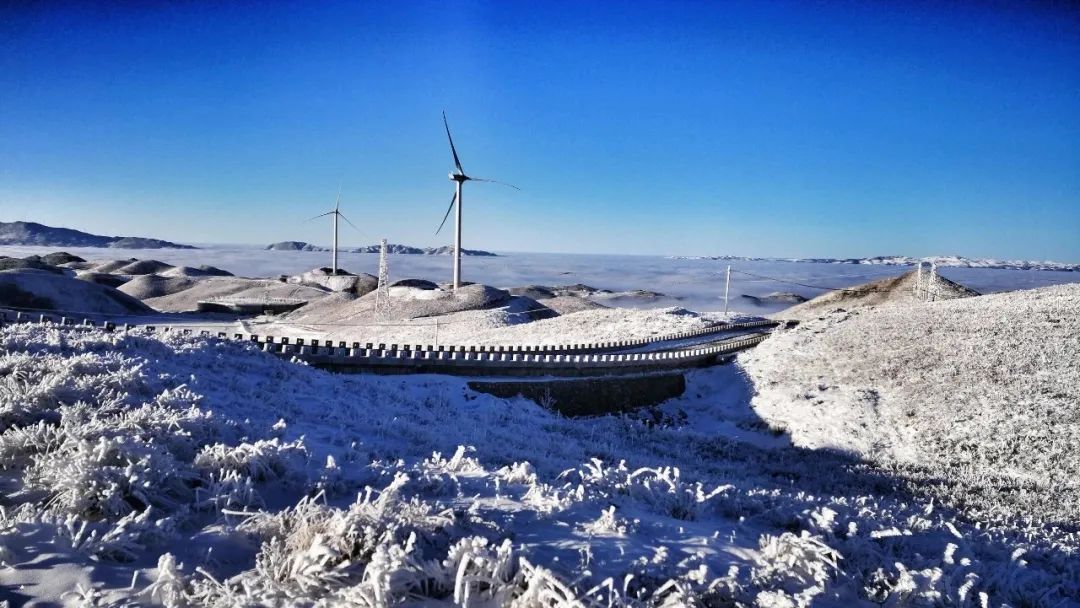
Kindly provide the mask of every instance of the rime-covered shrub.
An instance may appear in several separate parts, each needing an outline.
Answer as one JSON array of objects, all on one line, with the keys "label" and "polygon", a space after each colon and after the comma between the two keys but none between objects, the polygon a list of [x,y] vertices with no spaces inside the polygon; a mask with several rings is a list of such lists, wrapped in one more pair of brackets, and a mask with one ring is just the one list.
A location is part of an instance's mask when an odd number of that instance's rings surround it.
[{"label": "rime-covered shrub", "polygon": [[605,496],[627,496],[650,505],[655,511],[679,520],[694,520],[700,512],[701,507],[722,491],[723,487],[707,491],[701,482],[686,483],[681,480],[681,471],[676,467],[641,468],[631,471],[623,460],[616,466],[605,466],[600,459],[592,459],[587,465],[579,469],[564,472],[561,477],[568,480],[577,480],[584,486]]},{"label": "rime-covered shrub", "polygon": [[49,452],[59,447],[65,440],[64,432],[55,424],[48,424],[43,419],[36,423],[25,426],[14,426],[10,427],[0,435],[0,467],[5,469],[22,468],[30,464],[35,456]]},{"label": "rime-covered shrub", "polygon": [[14,353],[0,356],[0,431],[16,426],[28,426],[40,421],[55,422],[59,420],[58,409],[63,405],[89,399],[98,402],[110,402],[127,398],[126,389],[137,382],[141,374],[140,366],[132,365],[118,353],[94,354],[87,353],[66,357],[51,353],[32,357]]},{"label": "rime-covered shrub", "polygon": [[628,533],[636,529],[638,522],[625,519],[616,515],[616,507],[613,505],[607,508],[602,510],[600,515],[597,519],[582,526],[583,531],[591,535],[605,535],[624,536]]},{"label": "rime-covered shrub", "polygon": [[216,474],[211,474],[206,482],[202,487],[196,488],[196,500],[194,506],[195,510],[222,512],[229,510],[244,511],[251,508],[259,508],[265,506],[265,502],[257,490],[255,484],[251,478],[236,471],[224,471]]},{"label": "rime-covered shrub", "polygon": [[495,477],[503,482],[511,484],[532,485],[537,482],[537,476],[534,468],[530,462],[526,461],[522,462],[517,462],[499,469],[495,473]]},{"label": "rime-covered shrub", "polygon": [[235,446],[228,446],[220,443],[204,447],[194,458],[194,467],[207,473],[236,472],[258,482],[276,479],[295,480],[304,476],[308,453],[301,438],[293,442],[283,443],[276,437],[269,440],[259,440],[253,443],[245,442]]},{"label": "rime-covered shrub", "polygon": [[812,599],[822,593],[839,568],[840,555],[822,540],[804,531],[799,536],[788,532],[775,536],[766,534],[761,537],[759,547],[760,551],[752,575],[752,580],[757,586],[767,589],[759,602],[766,605],[782,605],[783,594],[790,594],[797,606],[809,606]]},{"label": "rime-covered shrub", "polygon": [[157,565],[157,574],[155,580],[143,590],[141,595],[151,602],[161,605],[167,608],[182,608],[187,605],[186,596],[188,590],[186,577],[181,570],[183,564],[178,564],[174,556],[170,553],[165,553],[159,557]]},{"label": "rime-covered shrub", "polygon": [[260,583],[273,593],[289,593],[324,594],[347,583],[361,580],[367,566],[383,545],[389,543],[412,547],[419,543],[421,548],[444,549],[449,545],[449,529],[456,522],[450,510],[437,511],[429,504],[415,498],[404,499],[400,492],[408,482],[408,476],[401,474],[378,494],[369,488],[346,510],[328,507],[311,498],[304,498],[294,507],[275,514],[264,513],[252,516],[240,527],[264,540],[254,566]]},{"label": "rime-covered shrub", "polygon": [[152,505],[172,511],[191,495],[190,484],[196,478],[191,470],[178,462],[167,452],[156,445],[121,436],[69,442],[57,449],[35,457],[33,465],[25,472],[27,486],[49,493],[48,508],[58,511],[82,515],[91,519],[122,516],[134,511],[141,511]]}]

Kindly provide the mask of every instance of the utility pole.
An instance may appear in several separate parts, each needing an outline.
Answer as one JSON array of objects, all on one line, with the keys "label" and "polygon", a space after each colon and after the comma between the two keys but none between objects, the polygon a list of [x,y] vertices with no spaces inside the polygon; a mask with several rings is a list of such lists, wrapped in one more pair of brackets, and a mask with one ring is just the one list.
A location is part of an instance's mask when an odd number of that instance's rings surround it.
[{"label": "utility pole", "polygon": [[729,306],[729,288],[730,282],[731,266],[727,265],[726,274],[724,296],[724,300],[725,304],[724,311],[725,315],[727,315]]}]

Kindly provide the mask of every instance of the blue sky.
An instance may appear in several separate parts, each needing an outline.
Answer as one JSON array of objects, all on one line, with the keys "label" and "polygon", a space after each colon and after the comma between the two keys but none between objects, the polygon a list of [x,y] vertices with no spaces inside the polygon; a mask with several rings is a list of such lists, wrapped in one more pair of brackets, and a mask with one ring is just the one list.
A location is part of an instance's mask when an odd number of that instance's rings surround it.
[{"label": "blue sky", "polygon": [[696,2],[589,3],[556,1],[469,3],[161,3],[155,7],[22,7],[17,2],[0,9],[0,221],[23,219],[103,233],[151,236],[187,242],[267,243],[287,239],[328,243],[329,221],[303,221],[330,208],[341,181],[344,211],[363,231],[343,230],[343,243],[368,244],[380,238],[417,245],[447,244],[452,233],[432,234],[451,198],[451,161],[439,115],[446,109],[467,172],[519,184],[521,192],[486,183],[466,185],[464,246],[492,250],[777,256],[960,255],[1080,261],[1080,15],[1056,4]]}]

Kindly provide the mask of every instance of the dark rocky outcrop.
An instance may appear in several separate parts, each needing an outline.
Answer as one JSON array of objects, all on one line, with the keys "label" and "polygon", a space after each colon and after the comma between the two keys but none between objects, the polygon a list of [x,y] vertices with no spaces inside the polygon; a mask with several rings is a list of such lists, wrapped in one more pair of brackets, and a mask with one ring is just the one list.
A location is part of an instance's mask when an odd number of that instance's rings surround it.
[{"label": "dark rocky outcrop", "polygon": [[282,241],[267,246],[265,250],[286,251],[328,251],[328,249],[310,244],[305,242],[297,241]]},{"label": "dark rocky outcrop", "polygon": [[64,274],[63,270],[47,263],[43,262],[41,257],[35,256],[24,258],[0,257],[0,271],[5,270],[31,269],[44,271],[56,274]]},{"label": "dark rocky outcrop", "polygon": [[776,292],[763,296],[754,296],[743,293],[740,297],[754,304],[759,306],[771,303],[799,304],[808,301],[808,299],[798,294],[787,292]]},{"label": "dark rocky outcrop", "polygon": [[422,279],[402,279],[390,284],[390,287],[407,287],[425,290],[431,290],[438,289],[438,285],[436,283]]},{"label": "dark rocky outcrop", "polygon": [[73,262],[86,262],[86,260],[80,257],[64,252],[54,252],[41,257],[41,261],[47,264],[57,266]]},{"label": "dark rocky outcrop", "polygon": [[76,274],[76,279],[102,285],[105,285],[114,288],[118,288],[132,279],[128,276],[105,273],[100,273],[90,271],[86,272],[80,272]]},{"label": "dark rocky outcrop", "polygon": [[114,271],[116,274],[137,275],[145,275],[158,274],[174,267],[170,264],[156,260],[139,260],[118,268]]},{"label": "dark rocky outcrop", "polygon": [[508,290],[512,295],[528,297],[537,300],[552,298],[557,297],[555,292],[551,287],[536,285],[525,285],[527,286],[513,287]]}]

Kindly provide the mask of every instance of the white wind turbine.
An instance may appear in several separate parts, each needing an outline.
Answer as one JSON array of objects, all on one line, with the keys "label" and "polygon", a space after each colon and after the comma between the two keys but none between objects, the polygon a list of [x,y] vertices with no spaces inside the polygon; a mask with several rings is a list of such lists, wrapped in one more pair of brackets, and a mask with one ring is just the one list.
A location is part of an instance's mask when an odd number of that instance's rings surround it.
[{"label": "white wind turbine", "polygon": [[436,232],[438,234],[449,216],[450,212],[456,209],[455,218],[455,236],[453,256],[453,288],[456,292],[460,285],[461,242],[462,226],[462,188],[465,181],[472,181],[496,183],[520,190],[517,186],[496,180],[471,177],[465,174],[454,145],[449,129],[445,111],[443,113],[444,125],[449,141],[454,160],[456,171],[449,174],[449,179],[456,184],[454,196],[446,213]]},{"label": "white wind turbine", "polygon": [[338,236],[339,218],[344,220],[357,231],[361,230],[340,212],[340,201],[341,189],[339,185],[339,190],[334,209],[330,211],[311,218],[308,221],[329,215],[333,215],[333,238],[332,261],[332,274],[336,276],[338,268],[337,259],[338,261]]}]

